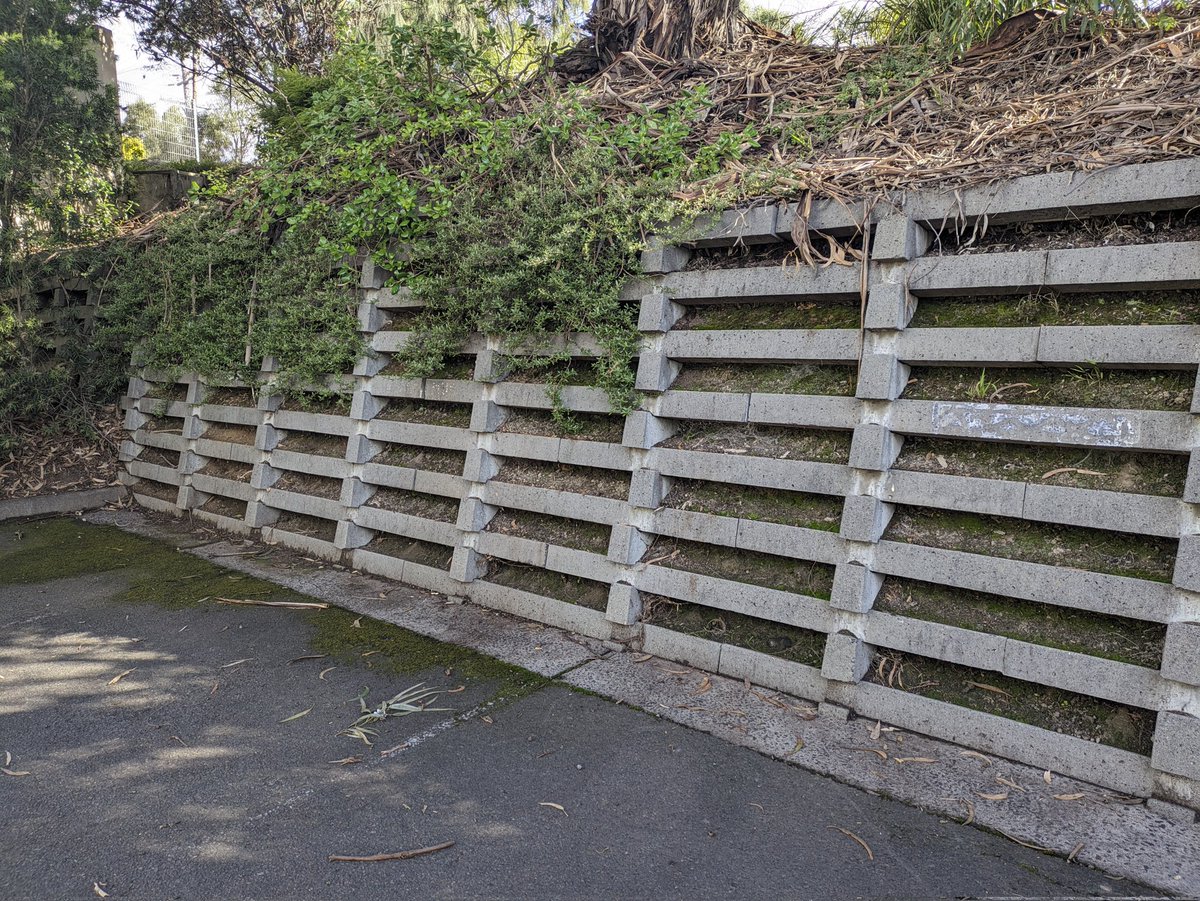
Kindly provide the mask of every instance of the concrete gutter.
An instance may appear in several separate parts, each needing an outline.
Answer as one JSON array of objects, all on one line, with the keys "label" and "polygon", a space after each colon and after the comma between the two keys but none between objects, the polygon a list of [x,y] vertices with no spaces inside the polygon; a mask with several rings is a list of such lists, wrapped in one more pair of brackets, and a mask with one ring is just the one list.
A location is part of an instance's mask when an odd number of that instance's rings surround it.
[{"label": "concrete gutter", "polygon": [[283,549],[196,532],[177,521],[121,510],[90,513],[84,519],[167,541],[206,559],[442,641],[453,642],[684,725],[875,794],[899,800],[951,820],[972,824],[1022,844],[1175,894],[1200,895],[1200,826],[1193,811],[1160,802],[1145,803],[1062,775],[1010,761],[850,715],[845,709],[815,704],[741,681],[711,674],[484,608],[311,560]]},{"label": "concrete gutter", "polygon": [[126,494],[126,489],[119,484],[102,488],[63,492],[24,498],[0,499],[0,521],[97,509],[118,501]]}]

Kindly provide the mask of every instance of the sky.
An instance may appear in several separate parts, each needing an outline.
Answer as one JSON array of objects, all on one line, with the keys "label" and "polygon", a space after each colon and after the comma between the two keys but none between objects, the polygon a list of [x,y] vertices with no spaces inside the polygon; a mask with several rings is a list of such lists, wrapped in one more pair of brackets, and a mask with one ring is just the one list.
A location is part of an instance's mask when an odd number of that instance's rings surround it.
[{"label": "sky", "polygon": [[[183,105],[184,97],[178,65],[156,64],[136,49],[136,30],[127,19],[121,18],[103,22],[113,33],[120,93],[120,102],[123,107],[141,98],[154,105],[160,113],[172,104]],[[788,14],[803,16],[837,7],[840,0],[750,0],[751,5],[783,11]],[[210,84],[202,82],[198,87],[198,106],[202,108],[219,105],[220,99],[212,93]]]}]

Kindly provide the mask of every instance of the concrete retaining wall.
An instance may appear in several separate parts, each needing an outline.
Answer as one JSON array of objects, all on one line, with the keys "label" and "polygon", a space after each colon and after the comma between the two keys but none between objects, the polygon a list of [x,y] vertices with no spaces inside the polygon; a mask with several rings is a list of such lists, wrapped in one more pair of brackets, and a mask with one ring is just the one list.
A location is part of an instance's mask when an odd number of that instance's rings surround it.
[{"label": "concrete retaining wall", "polygon": [[[1124,369],[1195,375],[1200,356],[1200,322],[993,328],[907,327],[921,303],[1031,292],[1200,290],[1200,244],[1192,242],[938,254],[932,234],[957,224],[1073,221],[1090,215],[1186,209],[1196,205],[1200,162],[1183,160],[1086,174],[1056,173],[961,192],[897,197],[870,216],[868,263],[824,267],[687,268],[689,256],[716,248],[787,243],[798,214],[796,205],[763,207],[712,218],[688,244],[646,251],[643,277],[625,287],[645,337],[636,380],[646,395],[619,442],[507,430],[511,414],[551,407],[541,386],[493,379],[495,358],[523,350],[476,336],[461,351],[475,360],[475,379],[411,379],[379,374],[410,336],[389,329],[389,314],[415,303],[370,262],[363,267],[361,323],[373,352],[355,368],[349,416],[282,408],[267,371],[255,406],[206,405],[201,380],[185,377],[186,400],[155,401],[163,374],[143,372],[129,384],[125,482],[143,504],[284,544],[310,554],[810,699],[826,711],[865,715],[1134,794],[1200,808],[1200,390],[1176,409],[1101,408],[906,397],[913,366]],[[882,684],[874,662],[894,653],[911,655],[1125,706],[1156,725],[1152,752],[1136,753]],[[1020,639],[875,608],[885,584],[900,578],[1063,610],[1119,617],[1167,632],[1159,664],[1135,665],[1026,635]],[[910,544],[887,531],[895,513],[934,509],[1162,541],[1172,581],[989,555],[984,548]],[[970,442],[971,448],[1076,450],[1080,468],[1096,453],[1147,454],[1187,469],[1186,485],[1167,493],[1140,493],[1105,477],[1073,488],[997,470],[984,475],[896,468],[906,439]],[[805,666],[716,632],[701,638],[642,621],[663,598],[711,609],[713,617],[742,615],[827,636],[821,666]],[[859,366],[855,397],[793,394],[741,382],[735,390],[680,390],[674,380],[691,365],[718,364],[730,370],[759,364]],[[830,598],[676,567],[664,546],[675,539],[742,554],[748,568],[763,554],[833,573]],[[715,304],[846,304],[862,305],[863,329],[688,329],[687,313]],[[772,515],[663,505],[679,480],[795,498],[810,495],[844,505],[835,529],[772,520]],[[807,460],[804,452],[760,452],[688,436],[782,429],[840,436],[842,451]],[[490,560],[546,570],[564,585],[609,585],[607,611],[579,604],[567,589],[552,597],[488,581]],[[469,426],[384,418],[397,401],[472,405]],[[563,520],[612,530],[606,554],[555,544]],[[816,204],[807,222],[825,234],[850,236],[862,226],[839,204]],[[530,518],[551,517],[541,537],[515,536],[489,526],[500,510]],[[574,385],[561,392],[566,406],[581,413],[611,413],[608,399],[595,388]],[[277,487],[287,474],[342,484],[321,498]],[[382,509],[369,500],[382,489],[412,492],[411,510]],[[584,359],[598,351],[590,336],[571,335],[563,345]],[[317,436],[325,451],[298,451],[296,436]],[[547,475],[515,477],[522,465]]]}]

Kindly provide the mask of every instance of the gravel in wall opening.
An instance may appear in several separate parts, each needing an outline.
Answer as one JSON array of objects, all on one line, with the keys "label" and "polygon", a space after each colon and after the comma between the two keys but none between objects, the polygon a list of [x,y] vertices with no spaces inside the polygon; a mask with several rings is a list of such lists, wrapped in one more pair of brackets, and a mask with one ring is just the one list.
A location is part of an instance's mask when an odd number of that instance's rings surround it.
[{"label": "gravel in wall opening", "polygon": [[628,472],[591,467],[561,464],[515,458],[503,458],[502,466],[494,481],[614,499],[624,501],[629,497],[630,477]]},{"label": "gravel in wall opening", "polygon": [[339,478],[333,478],[292,471],[285,471],[271,488],[333,500],[338,500],[341,495],[343,480]]},{"label": "gravel in wall opening", "polygon": [[502,432],[569,438],[580,440],[620,444],[624,433],[625,418],[621,415],[609,414],[570,412],[570,426],[565,427],[555,420],[550,410],[528,408],[508,407],[508,415],[501,428]]},{"label": "gravel in wall opening", "polygon": [[485,581],[599,611],[607,610],[609,591],[608,584],[536,567],[502,561],[497,558],[489,558]]},{"label": "gravel in wall opening", "polygon": [[246,502],[237,500],[219,495],[212,495],[197,509],[209,513],[239,520],[244,519],[247,506]]},{"label": "gravel in wall opening", "polygon": [[251,480],[254,465],[217,458],[206,458],[203,466],[200,471],[209,476],[247,483]]},{"label": "gravel in wall opening", "polygon": [[381,420],[401,421],[456,428],[466,428],[470,425],[472,404],[431,401],[422,401],[402,399],[389,399],[383,411],[376,417]]},{"label": "gravel in wall opening", "polygon": [[401,536],[378,532],[372,540],[366,545],[365,550],[449,572],[453,549],[444,545]]},{"label": "gravel in wall opening", "polygon": [[223,442],[248,446],[255,446],[257,431],[255,427],[220,423],[210,423],[200,437],[216,442]]},{"label": "gravel in wall opening", "polygon": [[602,555],[606,555],[611,534],[611,526],[516,510],[504,509],[497,513],[488,525],[486,531],[557,545]]},{"label": "gravel in wall opening", "polygon": [[177,468],[179,463],[179,453],[175,451],[168,451],[157,447],[144,446],[136,458],[137,462],[164,466],[173,469]]},{"label": "gravel in wall opening", "polygon": [[341,460],[345,458],[347,446],[347,438],[340,436],[294,430],[285,433],[277,447],[284,450]]},{"label": "gravel in wall opening", "polygon": [[426,519],[452,523],[456,521],[459,508],[459,500],[435,495],[386,487],[381,487],[366,501],[366,506],[401,513]]},{"label": "gravel in wall opening", "polygon": [[722,547],[665,536],[658,536],[640,561],[644,565],[655,565],[827,600],[832,588],[834,569],[832,565],[771,554]]},{"label": "gravel in wall opening", "polygon": [[857,366],[846,366],[805,364],[788,365],[743,363],[729,364],[711,364],[687,363],[671,386],[673,390],[692,391],[835,396],[853,396],[856,387]]},{"label": "gravel in wall opening", "polygon": [[1155,669],[1160,667],[1166,629],[1164,625],[993,595],[929,583],[887,576],[873,607],[884,612],[957,627]]},{"label": "gravel in wall opening", "polygon": [[672,330],[741,330],[858,329],[861,324],[861,309],[859,301],[796,301],[792,302],[730,303],[695,305],[688,308],[688,312]]},{"label": "gravel in wall opening", "polygon": [[278,519],[272,526],[276,529],[298,535],[317,539],[328,542],[332,542],[336,533],[336,522],[313,516],[289,512],[282,512]]},{"label": "gravel in wall opening", "polygon": [[1021,445],[983,441],[906,437],[894,469],[1159,496],[1180,497],[1184,487],[1188,464],[1187,455],[1096,449]]},{"label": "gravel in wall opening", "polygon": [[729,611],[719,610],[651,594],[642,594],[643,622],[695,637],[737,646],[816,668],[821,667],[827,635],[823,633]]},{"label": "gravel in wall opening", "polygon": [[1200,289],[1164,291],[1065,293],[1047,292],[967,298],[920,298],[909,328],[1002,327],[1131,325],[1176,325],[1200,323]]},{"label": "gravel in wall opening", "polygon": [[374,458],[372,462],[384,465],[462,476],[467,454],[461,451],[399,444],[389,444],[385,450]]},{"label": "gravel in wall opening", "polygon": [[1065,249],[1088,247],[1142,245],[1200,240],[1200,212],[1190,209],[1078,217],[1063,221],[1033,222],[1024,221],[978,230],[967,228],[960,231],[952,226],[941,230],[935,236],[931,253],[943,255]]},{"label": "gravel in wall opening", "polygon": [[669,493],[662,503],[668,507],[720,516],[772,522],[793,526],[835,532],[839,530],[844,504],[841,497],[771,489],[753,488],[714,482],[674,479]]},{"label": "gravel in wall opening", "polygon": [[1160,582],[1171,582],[1178,544],[1177,540],[1132,535],[1093,529],[1036,523],[1016,519],[899,505],[884,534],[884,539],[964,552],[1086,570]]},{"label": "gravel in wall opening", "polygon": [[911,654],[878,648],[866,681],[998,716],[1051,731],[1145,755],[1151,753],[1155,718],[1152,711],[1111,702],[1004,676],[991,671],[978,670]]},{"label": "gravel in wall opening", "polygon": [[733,425],[694,420],[676,420],[680,431],[660,445],[665,448],[773,458],[844,464],[849,460],[851,433],[847,431],[803,429],[773,426],[745,425]]},{"label": "gravel in wall opening", "polygon": [[903,395],[904,399],[939,400],[985,403],[1174,411],[1188,412],[1196,379],[1196,371],[1162,371],[1101,368],[1090,363],[1067,368],[914,367]]}]

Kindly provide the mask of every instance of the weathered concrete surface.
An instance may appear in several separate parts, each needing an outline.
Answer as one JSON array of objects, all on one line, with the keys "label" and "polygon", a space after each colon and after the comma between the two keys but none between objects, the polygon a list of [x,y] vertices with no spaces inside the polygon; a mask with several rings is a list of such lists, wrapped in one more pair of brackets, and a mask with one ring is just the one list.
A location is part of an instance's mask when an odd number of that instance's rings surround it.
[{"label": "weathered concrete surface", "polygon": [[[601,643],[358,574],[333,569],[278,549],[261,558],[262,545],[222,542],[183,528],[178,521],[124,511],[88,514],[89,519],[118,523],[127,530],[161,536],[224,565],[305,590],[313,595],[432,636],[474,647],[497,657],[655,714],[838,780],[961,821],[973,811],[975,824],[1067,856],[1080,845],[1075,860],[1173,892],[1200,894],[1200,828],[1191,816],[1173,820],[1091,785],[1052,772],[1049,785],[1040,769],[999,759],[983,760],[955,745],[885,727],[872,739],[873,721],[807,716],[817,705],[718,676],[710,677],[710,690],[696,694],[706,676],[673,663],[626,653],[608,653]],[[613,754],[621,762],[621,778],[635,778],[636,765],[621,752]],[[894,761],[906,757],[933,759],[936,763]],[[1008,793],[1002,802],[981,797]],[[1022,789],[1011,789],[1000,777],[1018,783]]]},{"label": "weathered concrete surface", "polygon": [[[112,600],[128,583],[126,574],[110,573],[0,590],[0,733],[17,775],[0,778],[0,874],[6,898],[88,897],[96,884],[112,897],[326,898],[461,897],[835,897],[1007,895],[1125,896],[1129,884],[813,775],[652,715],[551,685],[507,707],[489,700],[489,684],[473,681],[452,702],[457,714],[430,712],[389,723],[372,749],[335,734],[357,714],[356,696],[365,685],[375,699],[424,679],[439,687],[459,680],[436,670],[390,678],[361,661],[318,678],[319,661],[287,662],[310,652],[311,627],[287,611],[202,605],[173,610]],[[376,864],[328,862],[328,854],[369,854],[430,846],[454,840],[453,849],[423,859]],[[364,758],[356,766],[332,763],[351,755]],[[849,836],[843,828],[870,845],[872,858]],[[385,757],[377,750],[403,744],[404,749]],[[311,714],[289,722],[282,719],[311,707]]]}]

